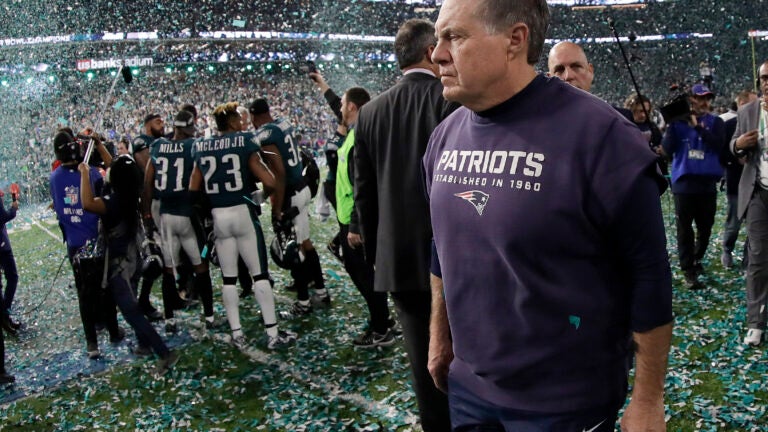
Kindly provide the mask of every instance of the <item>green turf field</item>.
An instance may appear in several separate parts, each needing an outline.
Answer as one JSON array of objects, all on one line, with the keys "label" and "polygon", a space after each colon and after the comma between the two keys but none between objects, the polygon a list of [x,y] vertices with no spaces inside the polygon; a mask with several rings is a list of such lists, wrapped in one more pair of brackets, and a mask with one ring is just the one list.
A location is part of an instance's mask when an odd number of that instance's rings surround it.
[{"label": "green turf field", "polygon": [[[183,355],[175,369],[160,380],[151,376],[155,361],[131,357],[127,342],[113,348],[106,334],[99,335],[103,358],[97,365],[85,358],[83,337],[68,263],[55,278],[65,253],[50,215],[37,208],[23,208],[11,236],[21,276],[15,307],[25,325],[18,341],[6,340],[8,368],[19,379],[15,385],[0,388],[0,397],[7,401],[0,409],[0,430],[58,430],[343,431],[348,430],[417,431],[415,401],[409,385],[407,362],[401,341],[389,348],[354,349],[350,341],[361,331],[365,321],[362,300],[336,260],[323,247],[336,230],[335,222],[313,219],[313,234],[334,302],[331,310],[318,310],[309,318],[280,323],[300,334],[297,345],[274,353],[266,350],[258,307],[252,297],[241,302],[241,317],[252,347],[242,353],[229,345],[227,328],[214,332],[201,330],[199,310],[181,312],[180,334],[169,339]],[[768,422],[768,356],[765,349],[746,349],[739,343],[744,333],[744,282],[741,272],[720,267],[718,239],[713,235],[703,280],[708,288],[694,293],[681,289],[682,275],[676,271],[677,260],[670,200],[664,195],[662,203],[667,214],[669,246],[674,275],[676,325],[667,384],[668,431],[764,431]],[[286,310],[294,296],[283,289],[287,274],[275,271],[278,310]],[[722,196],[715,233],[720,232],[724,202]],[[159,282],[153,292],[153,303],[161,307]],[[214,270],[214,287],[220,286],[220,275]],[[217,315],[224,317],[222,305],[217,302]],[[164,335],[162,325],[155,327]]]}]

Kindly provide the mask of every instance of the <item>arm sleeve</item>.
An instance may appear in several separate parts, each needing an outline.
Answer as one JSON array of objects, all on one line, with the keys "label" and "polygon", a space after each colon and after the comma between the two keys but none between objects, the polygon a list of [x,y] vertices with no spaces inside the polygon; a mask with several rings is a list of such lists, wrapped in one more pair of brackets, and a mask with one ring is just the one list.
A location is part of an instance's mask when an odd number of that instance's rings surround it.
[{"label": "arm sleeve", "polygon": [[[357,209],[353,208],[350,216],[349,231],[351,233],[357,234],[361,234],[359,223],[359,219]],[[348,174],[350,181],[354,182],[355,174],[355,163],[348,163]],[[355,151],[355,147],[353,146],[349,153],[348,158],[353,159]]]},{"label": "arm sleeve", "polygon": [[355,143],[354,162],[355,166],[354,189],[354,202],[357,213],[360,232],[366,244],[366,261],[371,264],[375,263],[378,221],[378,196],[376,170],[368,150],[367,138],[365,132],[365,110],[359,115],[355,136]]},{"label": "arm sleeve", "polygon": [[651,144],[653,148],[657,147],[661,145],[662,139],[663,137],[661,132],[657,126],[653,123],[651,121],[650,125],[651,133]]},{"label": "arm sleeve", "polygon": [[102,197],[104,190],[104,180],[99,171],[92,168],[90,176],[91,181],[91,185],[93,192],[93,197]]},{"label": "arm sleeve", "polygon": [[329,106],[340,123],[342,121],[341,106],[341,99],[333,90],[329,88],[324,94],[324,96]]},{"label": "arm sleeve", "polygon": [[737,120],[735,129],[733,134],[729,143],[729,149],[735,156],[740,157],[744,156],[748,152],[745,150],[738,150],[735,148],[736,142],[739,137],[746,132],[746,126],[743,121],[739,121],[742,116],[737,114]]},{"label": "arm sleeve", "polygon": [[441,268],[434,239],[432,239],[431,244],[431,259],[430,272],[434,275],[438,277],[442,278]]},{"label": "arm sleeve", "polygon": [[719,153],[725,142],[725,131],[724,122],[719,118],[715,118],[712,129],[711,131],[696,125],[697,132],[701,135],[703,143],[712,150]]},{"label": "arm sleeve", "polygon": [[[328,173],[327,178],[331,179],[335,179],[338,162],[338,149],[341,148],[346,137],[336,132],[334,137],[332,141],[326,146],[325,154],[328,168]],[[350,179],[354,179],[351,176]]]},{"label": "arm sleeve", "polygon": [[630,326],[634,332],[644,332],[668,323],[673,320],[671,274],[666,244],[666,239],[658,189],[651,174],[648,172],[640,176],[631,189],[612,226],[610,235],[615,241],[615,247],[618,253],[622,254],[630,282],[629,298],[631,315]]},{"label": "arm sleeve", "polygon": [[662,148],[669,158],[672,158],[674,153],[677,149],[677,139],[675,131],[675,123],[669,125],[663,136],[662,143]]},{"label": "arm sleeve", "polygon": [[15,209],[11,208],[10,211],[6,210],[3,203],[1,197],[0,199],[0,225],[4,224],[15,218],[16,214],[16,213]]}]

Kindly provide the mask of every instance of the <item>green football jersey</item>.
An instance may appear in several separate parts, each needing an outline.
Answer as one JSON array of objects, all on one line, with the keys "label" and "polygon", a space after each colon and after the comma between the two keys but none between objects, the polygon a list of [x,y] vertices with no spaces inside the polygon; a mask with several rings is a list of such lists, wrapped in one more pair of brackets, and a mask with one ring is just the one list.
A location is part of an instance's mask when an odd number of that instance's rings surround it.
[{"label": "green football jersey", "polygon": [[268,123],[262,126],[255,132],[261,146],[272,145],[276,146],[279,150],[282,158],[286,174],[286,191],[290,190],[292,186],[295,186],[303,182],[301,157],[294,136],[294,128],[286,121],[281,119],[277,119],[272,123]]},{"label": "green football jersey", "polygon": [[190,138],[178,141],[171,141],[163,137],[154,142],[150,148],[151,160],[155,170],[154,181],[155,198],[161,200],[160,212],[183,216],[191,216],[192,210],[188,190],[190,178],[193,168],[192,149],[195,138]]},{"label": "green football jersey", "polygon": [[256,177],[251,173],[248,162],[252,154],[260,149],[258,142],[254,134],[250,132],[237,132],[194,141],[192,153],[195,164],[199,167],[203,175],[204,190],[208,197],[213,208],[228,207],[247,203],[251,193],[255,188]]}]

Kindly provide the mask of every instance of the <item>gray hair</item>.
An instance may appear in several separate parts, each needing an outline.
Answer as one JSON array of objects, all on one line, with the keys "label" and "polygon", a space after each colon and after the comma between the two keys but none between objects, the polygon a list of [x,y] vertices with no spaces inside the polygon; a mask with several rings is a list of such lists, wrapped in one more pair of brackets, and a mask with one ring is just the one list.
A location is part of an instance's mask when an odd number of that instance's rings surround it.
[{"label": "gray hair", "polygon": [[546,0],[481,0],[478,5],[476,11],[477,16],[482,20],[488,33],[496,34],[505,30],[516,23],[525,23],[529,29],[529,43],[527,57],[527,63],[533,65],[537,63],[542,54],[545,40],[550,21],[550,14]]},{"label": "gray hair", "polygon": [[410,19],[401,25],[395,38],[394,49],[399,68],[402,69],[418,63],[425,59],[427,49],[431,46],[436,46],[437,42],[434,25],[431,21],[424,19]]}]

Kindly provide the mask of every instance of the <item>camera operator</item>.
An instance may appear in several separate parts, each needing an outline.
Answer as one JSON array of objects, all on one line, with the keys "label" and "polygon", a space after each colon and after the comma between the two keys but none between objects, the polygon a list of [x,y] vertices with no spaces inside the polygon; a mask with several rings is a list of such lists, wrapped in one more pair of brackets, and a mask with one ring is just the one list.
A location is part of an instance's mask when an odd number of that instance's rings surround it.
[{"label": "camera operator", "polygon": [[[719,155],[725,143],[725,129],[723,120],[710,113],[714,95],[705,84],[694,84],[688,97],[691,110],[689,119],[672,121],[664,134],[662,145],[664,152],[672,157],[672,190],[674,197],[677,226],[677,236],[680,267],[684,274],[686,287],[690,289],[699,289],[704,287],[698,279],[703,270],[701,261],[704,256],[709,242],[716,212],[717,184],[722,175],[723,170],[719,160]],[[697,233],[692,228],[695,221]]]},{"label": "camera operator", "polygon": [[[83,161],[88,143],[93,136],[97,153],[107,168],[111,163],[112,158],[95,133],[88,137],[79,135],[75,137],[70,129],[59,129],[53,140],[53,149],[57,160],[62,164],[51,173],[49,180],[51,198],[67,248],[68,256],[74,275],[81,319],[87,344],[87,354],[90,359],[97,359],[100,355],[97,338],[96,325],[98,321],[104,320],[112,343],[119,343],[124,337],[124,331],[118,327],[115,305],[110,296],[104,294],[101,286],[103,275],[103,262],[93,259],[76,259],[76,255],[88,242],[95,243],[98,237],[99,219],[97,215],[84,211],[79,197],[81,176],[76,166]],[[97,168],[91,166],[91,186],[97,195],[102,195],[103,179]]]}]

